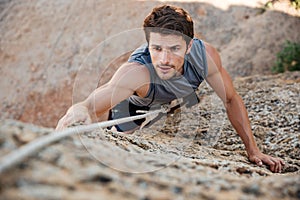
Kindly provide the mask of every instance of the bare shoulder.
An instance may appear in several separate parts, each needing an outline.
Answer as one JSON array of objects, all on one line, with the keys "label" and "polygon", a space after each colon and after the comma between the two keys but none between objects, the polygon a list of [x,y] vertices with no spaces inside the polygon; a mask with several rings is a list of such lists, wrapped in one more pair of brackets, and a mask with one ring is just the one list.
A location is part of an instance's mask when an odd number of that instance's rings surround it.
[{"label": "bare shoulder", "polygon": [[208,54],[207,56],[210,56],[212,58],[219,57],[219,54],[216,48],[210,44],[206,42],[204,42],[205,47],[206,51],[207,55]]},{"label": "bare shoulder", "polygon": [[206,42],[204,42],[205,47],[206,51],[207,62],[208,66],[208,75],[211,75],[216,73],[217,72],[221,71],[222,69],[221,59],[219,54],[216,48],[214,47],[210,44]]},{"label": "bare shoulder", "polygon": [[207,51],[211,52],[216,51],[215,47],[214,47],[209,43],[205,41],[203,41],[204,45],[205,45],[206,51]]}]

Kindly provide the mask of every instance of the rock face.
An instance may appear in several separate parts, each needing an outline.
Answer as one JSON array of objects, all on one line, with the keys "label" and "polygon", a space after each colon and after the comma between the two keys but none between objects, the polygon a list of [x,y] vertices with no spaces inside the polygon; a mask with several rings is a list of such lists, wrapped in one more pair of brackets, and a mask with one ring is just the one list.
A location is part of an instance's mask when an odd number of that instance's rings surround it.
[{"label": "rock face", "polygon": [[[89,0],[85,1],[77,0],[58,0],[54,1],[32,0],[1,0],[0,5],[0,58],[1,62],[0,77],[0,101],[1,119],[11,118],[48,127],[54,127],[57,121],[71,104],[85,98],[89,92],[97,87],[99,80],[102,84],[109,79],[111,74],[122,62],[111,65],[119,56],[125,56],[121,61],[126,61],[129,52],[145,42],[140,29],[144,18],[151,10],[155,6],[163,3],[159,1],[109,0]],[[195,22],[195,33],[208,42],[214,45],[220,52],[224,65],[233,77],[257,74],[269,74],[277,52],[286,40],[300,41],[299,29],[300,25],[299,13],[281,2],[275,3],[275,7],[264,11],[263,6],[266,0],[243,1],[239,2],[235,0],[221,1],[200,0],[191,2],[179,1],[171,3],[183,7],[192,15]]]},{"label": "rock face", "polygon": [[[281,174],[273,174],[265,167],[259,167],[249,162],[240,138],[236,134],[224,114],[224,110],[215,104],[219,104],[210,88],[204,85],[200,88],[201,103],[190,108],[183,108],[164,118],[152,127],[137,131],[130,135],[101,130],[74,136],[62,140],[39,151],[17,166],[13,167],[0,176],[0,199],[300,199],[300,193],[300,110],[299,106],[300,82],[300,72],[282,74],[274,76],[255,76],[236,79],[234,84],[244,100],[247,107],[258,146],[266,153],[280,157],[287,163]],[[11,120],[1,121],[0,137],[1,156],[37,138],[50,133],[52,129],[39,127]]]},{"label": "rock face", "polygon": [[[276,2],[273,9],[261,9],[266,0],[242,1],[230,0],[222,1],[198,0],[200,1],[177,1],[171,3],[185,8],[192,16],[195,22],[195,34],[215,46],[220,52],[224,66],[235,80],[234,84],[244,100],[247,108],[258,146],[263,152],[283,158],[286,164],[281,174],[273,174],[265,167],[259,167],[249,162],[242,143],[228,121],[222,104],[207,85],[203,84],[200,88],[199,93],[201,100],[200,104],[191,108],[182,108],[164,117],[152,127],[137,131],[131,135],[113,133],[106,130],[99,130],[64,139],[40,150],[24,161],[0,175],[0,199],[139,199],[300,199],[300,115],[299,100],[300,76],[299,72],[271,76],[269,69],[285,40],[300,42],[300,13],[285,5],[285,1]],[[161,1],[75,0],[57,0],[53,1],[33,0],[0,0],[0,91],[0,150],[0,157],[38,138],[51,133],[58,120],[72,103],[82,100],[95,88],[109,80],[116,69],[126,61],[131,51],[144,42],[141,26],[144,18]]]}]

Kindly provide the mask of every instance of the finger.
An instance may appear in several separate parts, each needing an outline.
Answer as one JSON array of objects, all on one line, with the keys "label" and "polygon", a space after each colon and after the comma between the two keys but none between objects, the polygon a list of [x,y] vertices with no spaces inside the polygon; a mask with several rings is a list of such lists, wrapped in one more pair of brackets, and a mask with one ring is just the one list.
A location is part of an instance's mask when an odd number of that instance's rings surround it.
[{"label": "finger", "polygon": [[281,173],[282,168],[281,163],[279,159],[273,159],[273,161],[275,164],[275,172],[277,173]]},{"label": "finger", "polygon": [[271,171],[274,172],[275,172],[275,164],[269,157],[265,157],[267,158],[264,158],[263,162],[267,165],[268,165]]},{"label": "finger", "polygon": [[282,171],[282,166],[280,161],[278,161],[277,165],[278,163],[278,173],[281,173]]},{"label": "finger", "polygon": [[91,124],[92,122],[92,121],[90,117],[87,117],[84,123],[87,124]]},{"label": "finger", "polygon": [[75,122],[71,122],[74,120],[72,118],[68,118],[64,120],[62,124],[62,129],[64,129],[68,127],[73,123]]},{"label": "finger", "polygon": [[60,131],[62,129],[60,124],[58,124],[55,129],[55,131]]},{"label": "finger", "polygon": [[282,165],[280,160],[277,160],[278,169],[278,173],[281,173],[282,171]]},{"label": "finger", "polygon": [[267,163],[269,166],[271,171],[274,172],[275,172],[275,169],[276,165],[275,164],[272,160],[268,159],[268,163]]},{"label": "finger", "polygon": [[59,120],[58,126],[57,130],[61,131],[62,130],[69,126],[71,124],[72,124],[73,119],[67,116],[65,116]]},{"label": "finger", "polygon": [[252,160],[259,166],[262,166],[263,164],[262,160],[256,157]]},{"label": "finger", "polygon": [[63,118],[59,120],[55,130],[57,131],[61,131],[63,128]]},{"label": "finger", "polygon": [[280,165],[279,164],[276,160],[273,160],[274,164],[274,172],[277,173],[279,172]]},{"label": "finger", "polygon": [[60,123],[58,122],[56,126],[55,131],[59,131],[60,129]]},{"label": "finger", "polygon": [[89,116],[85,116],[85,118],[77,121],[77,122],[74,123],[79,123],[87,125],[87,124],[91,124],[92,122],[91,118]]}]

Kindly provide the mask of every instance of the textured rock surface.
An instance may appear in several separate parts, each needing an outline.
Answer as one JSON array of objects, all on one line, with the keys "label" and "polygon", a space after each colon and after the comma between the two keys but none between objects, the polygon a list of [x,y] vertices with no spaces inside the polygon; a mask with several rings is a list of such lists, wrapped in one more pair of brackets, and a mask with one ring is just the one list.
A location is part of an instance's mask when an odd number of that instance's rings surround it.
[{"label": "textured rock surface", "polygon": [[[39,151],[17,166],[0,175],[0,199],[135,199],[300,199],[300,122],[299,93],[300,76],[297,72],[271,76],[253,76],[235,79],[235,86],[245,101],[258,146],[266,153],[283,158],[287,164],[282,174],[273,174],[265,167],[258,167],[248,161],[241,141],[230,125],[219,100],[204,83],[200,89],[201,103],[190,109],[184,108],[161,120],[152,128],[138,131],[131,135],[118,134],[100,130],[64,139]],[[51,132],[53,128],[45,128],[22,122],[29,122],[47,127],[54,127],[58,119],[72,103],[84,98],[94,88],[110,79],[111,75],[127,58],[131,51],[144,41],[139,29],[146,14],[161,1],[73,0],[0,0],[0,91],[0,153],[1,157],[21,146]],[[286,40],[300,41],[299,28],[299,13],[286,5],[284,0],[274,4],[274,8],[263,11],[262,6],[267,0],[240,1],[232,0],[221,1],[199,0],[200,1],[169,2],[186,8],[194,18],[196,34],[214,45],[220,51],[224,65],[233,77],[260,74],[269,74],[277,52]],[[9,118],[22,121],[6,120]]]},{"label": "textured rock surface", "polygon": [[[122,134],[99,130],[79,136],[75,136],[64,139],[36,153],[21,164],[0,175],[0,199],[130,199],[300,199],[300,126],[299,122],[300,104],[300,72],[270,76],[256,76],[240,78],[235,81],[235,86],[243,98],[248,109],[254,132],[259,147],[266,153],[281,157],[287,164],[281,174],[273,174],[265,167],[258,167],[248,161],[241,141],[231,127],[222,110],[216,107],[214,95],[206,85],[201,86],[201,103],[189,109],[183,108],[151,128],[138,131],[131,135]],[[1,156],[39,137],[50,133],[52,129],[39,127],[11,120],[1,121],[0,140]],[[214,119],[218,119],[220,126],[214,127]]]}]

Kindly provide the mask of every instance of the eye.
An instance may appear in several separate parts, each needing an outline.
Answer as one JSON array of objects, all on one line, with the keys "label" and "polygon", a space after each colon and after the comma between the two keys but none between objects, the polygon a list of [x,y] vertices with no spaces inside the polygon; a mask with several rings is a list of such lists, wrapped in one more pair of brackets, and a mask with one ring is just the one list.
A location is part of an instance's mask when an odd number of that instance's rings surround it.
[{"label": "eye", "polygon": [[159,46],[152,46],[152,49],[155,51],[161,51],[163,49]]},{"label": "eye", "polygon": [[171,51],[174,52],[178,52],[180,49],[180,47],[178,46],[173,46],[175,47],[171,47]]}]

